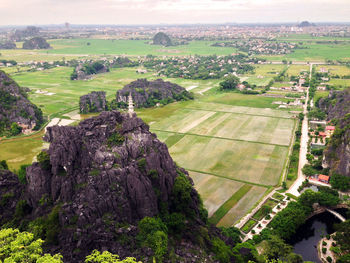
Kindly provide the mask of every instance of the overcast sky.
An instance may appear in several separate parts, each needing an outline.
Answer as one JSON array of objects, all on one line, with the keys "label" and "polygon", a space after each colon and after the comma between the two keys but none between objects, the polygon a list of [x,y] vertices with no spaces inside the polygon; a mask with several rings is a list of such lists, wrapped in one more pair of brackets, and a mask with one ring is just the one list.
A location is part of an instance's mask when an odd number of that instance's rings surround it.
[{"label": "overcast sky", "polygon": [[218,23],[235,22],[239,23],[250,22],[296,22],[306,20],[314,22],[350,22],[350,0],[0,0],[0,25],[59,24],[66,22],[73,24],[131,24],[188,23]]}]

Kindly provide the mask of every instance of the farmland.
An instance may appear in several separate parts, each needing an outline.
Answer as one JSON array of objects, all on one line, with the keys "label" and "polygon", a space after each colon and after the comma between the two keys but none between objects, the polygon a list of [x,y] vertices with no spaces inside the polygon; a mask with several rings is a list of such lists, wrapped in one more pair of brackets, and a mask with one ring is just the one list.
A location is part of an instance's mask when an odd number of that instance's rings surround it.
[{"label": "farmland", "polygon": [[[223,226],[231,225],[246,213],[264,194],[269,188],[278,184],[287,157],[290,140],[295,123],[290,113],[269,108],[257,108],[242,106],[234,106],[235,98],[232,103],[205,102],[210,98],[215,98],[216,94],[202,97],[195,101],[190,101],[171,104],[161,108],[139,110],[138,115],[149,123],[152,131],[156,133],[159,139],[165,142],[169,148],[170,154],[178,164],[188,170],[199,192],[202,196],[213,222]],[[228,93],[229,98],[242,95],[237,93]],[[258,101],[263,98],[255,96],[252,100],[258,105]]]},{"label": "farmland", "polygon": [[80,55],[84,54],[93,55],[129,55],[134,56],[151,54],[152,55],[196,55],[210,55],[214,54],[219,55],[228,55],[236,52],[236,49],[232,48],[223,48],[210,46],[216,41],[192,41],[187,45],[182,45],[169,47],[165,47],[149,44],[150,41],[142,40],[120,40],[90,39],[64,39],[60,40],[54,40],[49,42],[53,46],[52,50],[44,51],[50,54],[57,54]]}]

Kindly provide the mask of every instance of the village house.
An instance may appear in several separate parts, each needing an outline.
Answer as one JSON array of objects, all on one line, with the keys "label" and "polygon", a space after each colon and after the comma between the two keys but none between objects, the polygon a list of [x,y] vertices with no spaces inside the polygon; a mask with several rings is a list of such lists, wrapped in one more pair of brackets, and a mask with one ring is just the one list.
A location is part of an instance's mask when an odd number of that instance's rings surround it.
[{"label": "village house", "polygon": [[333,134],[335,130],[335,126],[326,126],[325,131],[325,132],[327,136],[327,138],[330,138],[332,134]]},{"label": "village house", "polygon": [[320,174],[318,175],[318,179],[320,182],[327,183],[328,185],[330,177],[326,175]]}]

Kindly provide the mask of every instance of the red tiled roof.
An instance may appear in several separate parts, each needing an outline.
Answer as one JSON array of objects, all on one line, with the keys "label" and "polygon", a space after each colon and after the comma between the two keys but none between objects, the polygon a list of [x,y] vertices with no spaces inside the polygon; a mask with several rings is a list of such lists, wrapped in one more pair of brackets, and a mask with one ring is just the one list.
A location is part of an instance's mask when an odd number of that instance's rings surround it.
[{"label": "red tiled roof", "polygon": [[335,130],[335,126],[326,126],[326,130]]},{"label": "red tiled roof", "polygon": [[328,135],[324,132],[319,132],[319,136],[320,136],[324,137]]},{"label": "red tiled roof", "polygon": [[323,180],[328,182],[329,180],[329,176],[323,175],[324,174],[319,174],[318,178],[319,180]]}]

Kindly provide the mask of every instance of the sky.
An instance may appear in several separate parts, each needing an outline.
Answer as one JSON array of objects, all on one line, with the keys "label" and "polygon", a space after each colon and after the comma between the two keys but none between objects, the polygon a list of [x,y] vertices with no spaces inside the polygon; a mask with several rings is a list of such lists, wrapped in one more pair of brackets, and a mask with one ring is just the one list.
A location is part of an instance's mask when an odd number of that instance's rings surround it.
[{"label": "sky", "polygon": [[313,22],[350,22],[350,0],[0,0],[0,25],[28,25],[61,24],[68,22],[72,24],[114,24],[118,25],[127,24],[163,24],[206,23],[231,23],[300,22],[306,20]]}]

